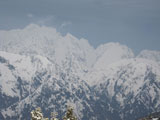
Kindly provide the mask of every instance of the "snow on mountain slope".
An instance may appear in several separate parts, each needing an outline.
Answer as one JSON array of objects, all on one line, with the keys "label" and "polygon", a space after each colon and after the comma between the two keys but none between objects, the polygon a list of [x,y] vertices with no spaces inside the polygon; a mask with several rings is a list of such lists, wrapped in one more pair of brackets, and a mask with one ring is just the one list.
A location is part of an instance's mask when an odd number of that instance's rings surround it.
[{"label": "snow on mountain slope", "polygon": [[[33,109],[36,107],[41,107],[46,115],[49,116],[49,114],[51,111],[55,111],[59,112],[59,115],[62,116],[64,115],[65,108],[68,103],[70,103],[75,107],[75,111],[77,115],[80,119],[93,119],[95,116],[91,107],[89,103],[88,105],[88,101],[92,101],[90,100],[91,94],[88,92],[90,92],[88,88],[85,84],[80,82],[81,81],[76,78],[74,78],[74,82],[68,82],[67,79],[63,80],[63,79],[64,76],[61,76],[62,78],[59,78],[58,80],[51,76],[45,83],[41,84],[40,89],[37,89],[36,92],[35,92],[23,100],[11,106],[4,110],[2,110],[2,113],[5,118],[9,120],[14,118],[15,117],[17,119],[21,119],[24,117],[28,120],[31,118],[28,116],[26,116],[26,114],[30,114],[31,109]],[[13,114],[10,115],[10,114],[11,110]],[[87,114],[91,115],[87,117],[86,113]],[[26,112],[24,114],[24,110],[28,112]]]},{"label": "snow on mountain slope", "polygon": [[1,71],[0,69],[1,73],[0,71],[1,78],[0,76],[0,86],[2,93],[4,93],[9,96],[13,96],[11,97],[16,96],[16,93],[11,90],[13,89],[10,89],[15,87],[13,87],[15,83],[15,81],[16,81],[14,76],[13,76],[11,72],[8,68],[8,66],[1,64],[0,63],[0,67]]},{"label": "snow on mountain slope", "polygon": [[[94,82],[96,91],[98,91],[98,95],[101,97],[99,99],[105,98],[103,97],[106,96],[106,100],[111,103],[111,106],[115,109],[116,109],[122,120],[128,120],[129,118],[125,116],[131,116],[130,118],[131,120],[135,119],[139,117],[143,114],[145,114],[150,111],[156,111],[160,110],[160,65],[153,61],[144,59],[136,58],[137,59],[122,60],[116,63],[109,66],[106,70],[102,71],[96,71],[92,73],[91,74],[89,79],[96,79],[100,80],[98,82]],[[92,80],[95,81],[97,80]],[[137,112],[140,111],[142,112]]]},{"label": "snow on mountain slope", "polygon": [[[99,70],[92,70],[88,73],[88,77],[87,74],[85,77],[89,80],[93,80],[91,81],[87,81],[91,83],[89,84],[96,85],[98,83],[105,81],[103,80],[105,79],[100,80],[101,78],[110,77],[110,76],[115,78],[116,77],[115,74],[117,74],[118,70],[121,69],[125,69],[125,71],[129,70],[131,65],[133,67],[134,67],[135,70],[133,70],[137,73],[134,73],[136,77],[137,76],[140,75],[138,74],[145,75],[145,72],[144,72],[147,68],[148,65],[150,67],[148,68],[158,71],[158,72],[155,72],[155,74],[160,74],[158,73],[159,71],[158,70],[160,69],[160,65],[155,62],[154,61],[141,58],[129,58],[131,59],[126,59],[118,61],[108,65],[105,69]],[[132,81],[133,78],[129,78],[131,77],[128,78]],[[128,72],[132,75],[134,74],[132,73]],[[129,81],[128,79],[127,81]],[[98,80],[100,81],[97,81]]]},{"label": "snow on mountain slope", "polygon": [[[142,86],[147,82],[149,82],[144,78],[151,72],[157,76],[156,82],[160,82],[159,78],[160,76],[160,65],[155,62],[149,60],[143,59],[131,59],[129,60],[122,60],[118,62],[108,66],[109,67],[105,69],[107,70],[101,71],[94,71],[90,76],[94,78],[91,79],[99,79],[99,81],[97,83],[93,82],[96,84],[103,84],[103,82],[107,82],[108,84],[108,88],[106,89],[110,92],[108,93],[111,97],[114,96],[114,88],[115,84],[120,85],[125,85],[121,88],[124,88],[123,94],[128,94],[129,90],[133,90],[131,91],[135,94],[133,95],[136,96]],[[98,74],[100,75],[95,75],[95,72]],[[95,76],[99,77],[99,78],[93,77]]]},{"label": "snow on mountain slope", "polygon": [[[49,61],[44,57],[38,55],[34,56],[29,56],[13,54],[4,52],[0,52],[0,85],[1,85],[0,89],[0,93],[1,103],[6,106],[0,106],[1,114],[3,115],[3,119],[13,120],[14,119],[21,119],[24,117],[27,119],[31,119],[28,115],[33,108],[40,106],[42,107],[47,115],[49,111],[55,110],[62,113],[60,115],[64,114],[65,106],[69,103],[75,106],[75,109],[79,118],[89,119],[87,115],[83,115],[86,113],[91,116],[92,119],[97,116],[93,115],[93,110],[91,106],[90,102],[93,97],[89,86],[82,80],[77,76],[71,73],[67,74],[65,70],[61,69],[60,66],[54,64]],[[9,100],[5,101],[8,96]],[[29,112],[23,112],[27,110]]]},{"label": "snow on mountain slope", "polygon": [[29,57],[31,56],[22,55],[14,54],[1,51],[0,52],[0,57],[6,60],[7,64],[11,64],[14,68],[15,71],[16,69],[16,74],[22,75],[25,80],[30,80],[31,78],[27,76],[33,75],[35,74],[37,70],[42,70],[40,71],[47,69],[51,69],[51,66],[54,68],[52,65],[52,63],[44,57],[37,55],[33,56]]},{"label": "snow on mountain slope", "polygon": [[[2,106],[0,106],[0,108],[6,107],[12,104],[17,101],[19,101],[24,98],[37,89],[39,83],[44,82],[44,81],[40,80],[43,78],[35,78],[38,76],[44,77],[43,76],[38,73],[44,73],[47,71],[51,74],[55,76],[56,76],[57,72],[59,72],[55,64],[52,63],[45,58],[41,56],[38,55],[29,57],[29,56],[14,54],[0,51],[0,93],[0,97],[2,101]],[[8,99],[6,102],[5,99]]]},{"label": "snow on mountain slope", "polygon": [[144,50],[142,51],[141,51],[137,57],[139,58],[143,58],[151,60],[153,60],[160,63],[160,51],[154,51],[148,50]]}]

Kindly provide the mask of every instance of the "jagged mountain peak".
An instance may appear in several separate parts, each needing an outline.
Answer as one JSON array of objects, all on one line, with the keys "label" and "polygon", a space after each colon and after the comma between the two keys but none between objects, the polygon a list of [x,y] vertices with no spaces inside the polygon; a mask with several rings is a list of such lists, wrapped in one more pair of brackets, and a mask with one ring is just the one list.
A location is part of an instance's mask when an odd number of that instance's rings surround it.
[{"label": "jagged mountain peak", "polygon": [[90,56],[93,50],[94,50],[84,38],[80,40],[75,37],[69,33],[64,36],[57,32],[55,28],[48,27],[44,26],[40,26],[35,24],[31,24],[29,25],[23,29],[5,31],[0,31],[0,50],[12,53],[22,54],[29,55],[39,55],[47,57],[51,60],[62,66],[63,63],[69,60],[77,62],[78,61],[80,61],[82,65],[83,64],[87,65],[89,63],[88,56]]},{"label": "jagged mountain peak", "polygon": [[99,64],[101,63],[105,63],[106,65],[121,59],[133,57],[134,55],[132,51],[126,46],[122,45],[118,43],[110,43],[102,45],[101,45],[95,49],[90,45],[86,39],[79,39],[75,37],[69,33],[64,36],[63,36],[58,32],[57,32],[55,28],[43,26],[40,26],[35,24],[31,24],[22,29],[5,31],[0,31],[0,50],[9,52],[14,53],[30,55],[34,55],[36,54],[48,57],[59,64],[62,64],[62,62],[65,62],[67,57],[72,58],[77,61],[80,61],[84,66],[91,67],[103,66]]}]

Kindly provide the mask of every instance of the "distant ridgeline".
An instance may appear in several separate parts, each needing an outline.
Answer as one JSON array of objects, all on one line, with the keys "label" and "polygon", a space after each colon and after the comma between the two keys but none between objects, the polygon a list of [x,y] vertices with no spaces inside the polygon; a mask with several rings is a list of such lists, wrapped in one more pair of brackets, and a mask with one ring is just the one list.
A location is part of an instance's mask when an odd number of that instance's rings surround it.
[{"label": "distant ridgeline", "polygon": [[[31,120],[48,120],[50,119],[49,118],[45,118],[44,119],[43,114],[40,107],[38,107],[38,109],[37,107],[35,111],[34,109],[31,113]],[[73,108],[69,106],[68,105],[67,110],[65,116],[64,115],[63,120],[79,120],[77,118],[73,113]],[[59,119],[55,117],[59,114],[57,113],[52,112],[51,115],[51,119],[49,120],[55,120],[59,120]]]}]

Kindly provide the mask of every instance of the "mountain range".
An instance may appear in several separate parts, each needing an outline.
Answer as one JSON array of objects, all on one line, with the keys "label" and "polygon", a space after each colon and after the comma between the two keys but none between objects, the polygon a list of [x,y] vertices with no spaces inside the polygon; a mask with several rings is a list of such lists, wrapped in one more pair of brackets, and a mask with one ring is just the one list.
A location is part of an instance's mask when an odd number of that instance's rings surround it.
[{"label": "mountain range", "polygon": [[51,112],[57,112],[59,113],[58,117],[62,117],[68,104],[74,107],[74,112],[80,120],[135,120],[147,115],[147,114],[160,111],[160,51],[143,50],[139,54],[135,56],[131,49],[126,46],[119,43],[109,43],[103,44],[95,48],[90,45],[87,40],[83,38],[79,39],[69,33],[63,36],[52,27],[41,26],[34,24],[30,24],[24,28],[5,31],[0,29],[0,110],[0,119],[5,120],[30,120],[30,112],[37,107],[41,107],[45,116],[49,116]]}]

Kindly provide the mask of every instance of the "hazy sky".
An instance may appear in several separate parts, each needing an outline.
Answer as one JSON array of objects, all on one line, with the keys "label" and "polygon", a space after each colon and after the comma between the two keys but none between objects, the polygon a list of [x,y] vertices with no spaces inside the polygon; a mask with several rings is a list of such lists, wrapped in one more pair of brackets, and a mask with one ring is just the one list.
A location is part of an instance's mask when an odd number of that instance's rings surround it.
[{"label": "hazy sky", "polygon": [[160,50],[160,0],[0,0],[0,29],[5,29],[22,28],[28,24],[33,23],[50,26],[56,27],[58,31],[64,34],[68,32],[79,38],[84,38],[88,39],[90,44],[96,47],[100,44],[108,42],[118,42],[124,44],[133,49],[136,54],[143,49]]}]

